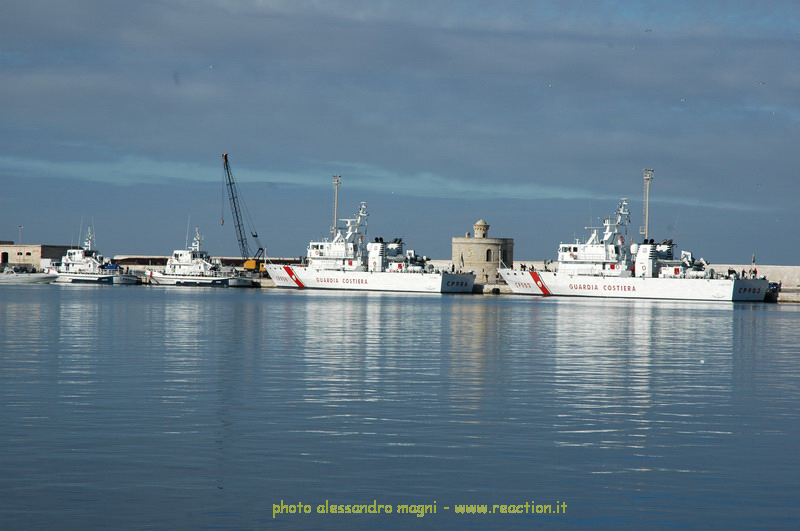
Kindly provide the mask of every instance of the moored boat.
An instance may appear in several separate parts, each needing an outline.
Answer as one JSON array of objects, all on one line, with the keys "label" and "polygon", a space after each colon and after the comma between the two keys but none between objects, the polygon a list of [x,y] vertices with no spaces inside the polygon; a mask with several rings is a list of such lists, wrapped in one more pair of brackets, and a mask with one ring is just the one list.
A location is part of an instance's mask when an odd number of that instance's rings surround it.
[{"label": "moored boat", "polygon": [[202,249],[202,236],[196,227],[192,245],[187,249],[176,249],[168,260],[163,271],[151,269],[146,271],[146,276],[151,283],[163,285],[192,286],[241,287],[254,287],[252,279],[240,275],[233,269],[226,270],[218,259],[212,259],[208,252]]},{"label": "moored boat", "polygon": [[30,272],[21,268],[7,267],[0,275],[0,284],[48,284],[54,281],[57,277],[57,275],[48,273],[38,272]]},{"label": "moored boat", "polygon": [[[372,242],[367,242],[367,206],[363,201],[353,219],[338,219],[334,208],[333,238],[309,242],[304,262],[290,265],[266,263],[266,271],[279,288],[312,289],[446,293],[471,293],[475,278],[475,274],[437,269],[425,256],[417,255],[414,250],[406,249],[401,237],[388,242],[378,237]],[[337,191],[339,182],[334,180]]]},{"label": "moored boat", "polygon": [[140,284],[141,280],[136,275],[124,273],[116,264],[112,264],[109,260],[98,253],[94,248],[95,237],[90,225],[82,248],[74,249],[68,249],[66,255],[62,257],[61,262],[46,270],[49,273],[57,275],[56,282],[61,283],[123,284]]},{"label": "moored boat", "polygon": [[502,267],[498,271],[513,293],[546,296],[569,296],[721,301],[775,301],[780,288],[778,284],[770,283],[765,277],[757,277],[755,263],[750,272],[725,271],[721,273],[709,267],[709,263],[687,251],[676,252],[676,246],[670,238],[659,242],[646,237],[641,243],[628,243],[629,212],[626,199],[622,199],[615,213],[603,221],[603,227],[586,227],[591,231],[588,240],[559,244],[557,261],[546,264],[544,271],[521,267],[517,269]]}]

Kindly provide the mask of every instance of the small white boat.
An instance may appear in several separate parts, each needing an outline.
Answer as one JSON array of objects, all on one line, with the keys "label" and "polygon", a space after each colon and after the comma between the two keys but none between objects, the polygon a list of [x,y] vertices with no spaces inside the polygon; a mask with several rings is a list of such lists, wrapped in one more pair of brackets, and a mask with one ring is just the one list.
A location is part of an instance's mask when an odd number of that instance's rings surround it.
[{"label": "small white boat", "polygon": [[0,284],[48,284],[54,281],[58,276],[54,274],[45,273],[29,272],[21,268],[7,267],[0,276]]},{"label": "small white boat", "polygon": [[141,280],[135,275],[123,273],[119,267],[93,249],[95,237],[91,226],[89,226],[83,248],[77,249],[68,249],[66,255],[62,257],[61,262],[48,269],[48,273],[57,275],[56,282],[61,283],[125,284],[140,284]]},{"label": "small white boat", "polygon": [[146,276],[151,283],[163,285],[198,286],[239,287],[254,287],[252,279],[239,275],[232,267],[226,270],[218,259],[212,259],[207,251],[202,250],[202,236],[196,227],[195,234],[191,247],[187,249],[176,249],[168,260],[163,271],[151,269],[146,271]]},{"label": "small white boat", "polygon": [[[332,227],[333,240],[311,241],[308,246],[306,260],[303,264],[282,265],[269,263],[264,266],[278,288],[313,289],[447,293],[472,293],[475,274],[441,270],[434,267],[426,257],[417,255],[414,250],[406,249],[403,240],[397,237],[390,242],[384,242],[383,238],[375,238],[374,242],[366,242],[367,212],[366,203],[362,202],[355,218],[338,220],[334,206],[334,220],[344,222],[345,226]],[[338,188],[334,202],[338,204]],[[334,185],[338,187],[339,181],[334,180]]]}]

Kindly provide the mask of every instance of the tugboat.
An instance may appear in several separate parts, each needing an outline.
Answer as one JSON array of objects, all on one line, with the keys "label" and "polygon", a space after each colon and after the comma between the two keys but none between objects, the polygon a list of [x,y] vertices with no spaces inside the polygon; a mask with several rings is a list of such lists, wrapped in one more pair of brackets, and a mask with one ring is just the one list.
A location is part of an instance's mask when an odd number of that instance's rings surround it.
[{"label": "tugboat", "polygon": [[163,285],[198,286],[241,287],[252,287],[253,283],[251,279],[240,276],[232,269],[228,271],[224,270],[219,260],[211,258],[208,252],[202,249],[202,236],[196,226],[195,233],[191,247],[187,249],[176,249],[168,260],[164,271],[152,270],[146,270],[146,276],[151,283]]},{"label": "tugboat", "polygon": [[354,218],[346,219],[337,219],[339,177],[334,176],[334,223],[331,229],[332,238],[308,243],[305,262],[291,265],[266,264],[266,270],[279,288],[414,292],[449,293],[471,293],[475,278],[474,274],[436,269],[425,256],[417,255],[414,250],[406,249],[401,237],[388,242],[376,237],[373,242],[366,242],[368,213],[366,203],[362,201]]},{"label": "tugboat", "polygon": [[756,278],[755,267],[751,273],[733,271],[717,272],[704,260],[687,251],[676,252],[676,246],[670,238],[659,242],[647,237],[649,183],[652,178],[652,170],[645,170],[645,239],[640,243],[628,243],[628,226],[630,222],[627,199],[623,198],[614,214],[603,221],[603,227],[587,227],[591,232],[587,241],[559,244],[557,263],[547,263],[545,270],[500,268],[499,273],[514,293],[547,296],[572,296],[616,298],[664,299],[708,301],[775,301],[780,287],[763,277]]},{"label": "tugboat", "polygon": [[125,284],[141,284],[141,280],[135,275],[123,273],[120,268],[94,250],[94,243],[95,237],[91,226],[89,226],[83,248],[77,249],[68,249],[66,254],[58,264],[47,270],[47,273],[58,275],[55,282],[62,283]]}]

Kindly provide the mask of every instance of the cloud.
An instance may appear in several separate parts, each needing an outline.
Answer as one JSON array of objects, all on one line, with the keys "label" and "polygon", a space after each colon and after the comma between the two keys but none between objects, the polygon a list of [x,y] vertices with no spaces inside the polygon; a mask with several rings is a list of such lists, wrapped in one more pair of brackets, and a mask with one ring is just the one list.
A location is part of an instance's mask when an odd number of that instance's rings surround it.
[{"label": "cloud", "polygon": [[0,56],[0,98],[13,104],[4,108],[0,169],[6,176],[40,176],[124,183],[178,180],[213,182],[221,177],[220,153],[229,152],[239,180],[312,186],[340,172],[353,187],[414,197],[481,198],[616,198],[639,195],[642,167],[657,169],[656,201],[712,206],[724,210],[794,208],[796,135],[800,79],[794,67],[800,60],[800,9],[795,2],[738,2],[502,1],[498,2],[258,1],[175,0],[162,2],[11,2],[0,22],[5,44]]},{"label": "cloud", "polygon": [[[431,173],[401,174],[382,168],[356,162],[334,161],[312,161],[319,169],[296,172],[255,171],[249,168],[239,168],[231,161],[235,177],[238,183],[263,183],[317,188],[326,180],[325,173],[346,175],[346,185],[353,190],[429,198],[456,199],[472,199],[479,197],[489,200],[507,199],[522,200],[570,199],[575,200],[587,199],[616,201],[621,196],[610,193],[598,193],[590,187],[551,186],[539,184],[543,179],[511,184],[488,179],[482,182],[465,181]],[[147,158],[126,156],[119,160],[107,162],[76,162],[56,163],[36,159],[30,160],[0,156],[0,171],[6,174],[41,178],[76,179],[120,185],[144,185],[163,182],[193,181],[198,182],[222,182],[223,172],[221,164],[217,166],[194,164],[177,161],[155,161]],[[661,196],[653,198],[654,202],[665,204],[699,206],[736,211],[756,211],[765,207],[745,202],[700,199],[686,196]]]}]

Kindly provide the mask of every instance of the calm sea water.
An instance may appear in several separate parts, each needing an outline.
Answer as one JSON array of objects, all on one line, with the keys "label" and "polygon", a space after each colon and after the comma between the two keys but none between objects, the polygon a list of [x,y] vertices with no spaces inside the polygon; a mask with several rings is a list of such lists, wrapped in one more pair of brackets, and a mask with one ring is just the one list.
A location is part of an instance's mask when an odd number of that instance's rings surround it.
[{"label": "calm sea water", "polygon": [[[196,529],[509,528],[526,527],[636,529],[673,528],[797,528],[800,524],[800,305],[779,305],[535,299],[518,296],[439,296],[145,287],[0,287],[0,529],[189,528]],[[392,514],[320,514],[326,502],[330,505],[391,505]],[[489,514],[459,514],[459,505],[485,505]],[[562,508],[560,514],[531,514],[537,505]],[[502,514],[501,505],[513,505],[529,514]],[[401,504],[426,515],[404,514]]]}]

